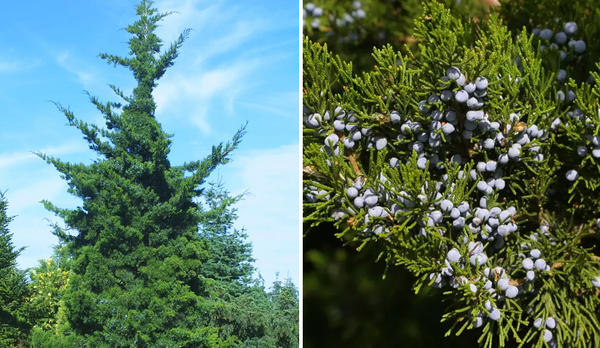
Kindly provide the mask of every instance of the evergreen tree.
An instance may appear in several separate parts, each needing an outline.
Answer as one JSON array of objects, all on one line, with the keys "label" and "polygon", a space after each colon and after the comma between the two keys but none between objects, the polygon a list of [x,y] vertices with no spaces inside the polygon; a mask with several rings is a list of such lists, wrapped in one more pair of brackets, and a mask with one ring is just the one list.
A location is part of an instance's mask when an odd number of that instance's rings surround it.
[{"label": "evergreen tree", "polygon": [[39,155],[57,169],[68,183],[70,192],[83,200],[83,205],[73,210],[60,208],[47,201],[44,205],[64,220],[67,228],[56,227],[55,233],[71,254],[71,276],[64,297],[67,320],[74,333],[86,337],[88,346],[185,347],[229,346],[235,339],[219,337],[219,328],[210,326],[208,318],[211,306],[208,300],[207,280],[203,266],[210,256],[207,241],[198,234],[198,225],[201,221],[201,209],[194,199],[203,193],[201,187],[213,169],[228,161],[228,156],[239,144],[244,129],[237,132],[230,143],[214,146],[210,155],[203,160],[172,167],[168,159],[170,140],[155,118],[155,105],[152,94],[157,82],[173,63],[186,36],[187,30],[163,52],[161,41],[154,33],[157,23],[169,13],[158,13],[150,1],[143,0],[137,7],[138,20],[125,30],[132,35],[129,41],[130,54],[126,57],[104,54],[99,55],[109,63],[125,67],[132,71],[137,84],[130,96],[115,86],[110,86],[122,101],[103,103],[91,95],[90,100],[105,117],[106,129],[78,120],[70,110],[58,105],[70,124],[82,132],[89,145],[100,156],[93,164],[70,163],[43,154]]},{"label": "evergreen tree", "polygon": [[237,218],[236,209],[232,206],[244,196],[230,196],[220,184],[212,184],[210,188],[204,192],[206,210],[202,214],[199,233],[206,241],[211,257],[203,264],[202,273],[207,279],[207,286],[212,309],[210,317],[212,325],[221,328],[221,337],[236,337],[236,344],[241,347],[298,347],[299,308],[298,294],[290,280],[283,284],[278,280],[273,284],[273,291],[268,293],[260,279],[251,279],[255,269],[252,264],[251,246],[244,231],[233,228],[233,224]]},{"label": "evergreen tree", "polygon": [[25,273],[16,268],[16,259],[22,250],[14,247],[12,243],[12,234],[9,230],[8,225],[13,218],[7,216],[7,202],[5,198],[4,193],[0,192],[0,346],[5,347],[10,347],[15,345],[26,336],[28,328],[28,324],[23,312],[23,308],[25,297],[28,293],[25,277]]},{"label": "evergreen tree", "polygon": [[275,337],[277,347],[298,347],[298,337],[299,333],[298,326],[294,325],[299,321],[299,309],[298,292],[291,280],[287,279],[282,282],[277,279],[273,284],[273,288],[270,295],[273,306],[272,332],[271,336]]},{"label": "evergreen tree", "polygon": [[221,337],[236,337],[236,344],[242,344],[247,341],[264,340],[266,334],[264,317],[269,315],[271,308],[262,306],[262,299],[265,295],[264,290],[256,292],[251,281],[254,270],[252,263],[251,246],[246,240],[245,231],[232,228],[237,217],[236,209],[232,206],[240,200],[242,196],[231,197],[221,184],[211,184],[210,188],[204,192],[205,208],[201,215],[199,230],[199,235],[206,240],[210,258],[205,261],[201,268],[202,275],[206,278],[208,295],[211,303],[210,320],[211,325],[222,328],[220,333]]},{"label": "evergreen tree", "polygon": [[249,284],[254,271],[251,245],[246,241],[247,235],[244,230],[233,229],[233,224],[237,218],[237,210],[232,206],[244,197],[240,196],[231,197],[221,184],[211,184],[209,189],[204,192],[206,209],[202,212],[199,227],[199,235],[206,240],[211,258],[202,265],[202,274],[208,278],[228,283],[237,287],[237,293],[245,285]]}]

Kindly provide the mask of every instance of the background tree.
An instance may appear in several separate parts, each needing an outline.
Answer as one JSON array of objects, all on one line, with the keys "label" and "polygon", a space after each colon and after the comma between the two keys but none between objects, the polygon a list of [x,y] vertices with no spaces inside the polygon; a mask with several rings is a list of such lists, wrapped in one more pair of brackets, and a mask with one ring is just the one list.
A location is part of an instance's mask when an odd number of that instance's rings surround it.
[{"label": "background tree", "polygon": [[254,271],[251,244],[247,242],[247,235],[244,230],[238,230],[232,226],[237,218],[237,209],[233,206],[242,199],[242,195],[233,197],[223,188],[222,184],[210,184],[209,189],[204,192],[205,208],[200,217],[199,230],[200,236],[208,241],[207,246],[211,256],[202,266],[204,276],[231,285],[232,295],[239,293],[241,287],[248,285],[251,280]]},{"label": "background tree", "polygon": [[298,326],[294,325],[299,321],[299,309],[298,292],[289,278],[282,282],[277,279],[273,284],[273,288],[270,294],[270,298],[273,305],[272,336],[276,338],[276,347],[298,347],[298,337],[299,333]]},{"label": "background tree", "polygon": [[41,154],[42,158],[55,167],[69,184],[69,192],[82,199],[83,205],[75,209],[63,209],[45,201],[45,206],[64,220],[66,228],[56,227],[55,233],[71,255],[70,269],[72,273],[64,297],[67,321],[77,335],[85,337],[89,346],[181,346],[190,347],[227,346],[234,342],[233,338],[221,339],[218,328],[210,326],[207,319],[210,310],[208,280],[203,274],[203,265],[211,256],[206,240],[197,233],[202,211],[194,199],[201,194],[201,186],[216,167],[227,162],[229,154],[239,145],[243,130],[236,133],[230,143],[214,146],[210,155],[203,160],[172,167],[168,159],[170,140],[154,117],[156,105],[151,94],[157,82],[173,63],[186,36],[187,31],[165,50],[161,52],[162,42],[154,33],[157,23],[169,13],[158,13],[150,1],[143,0],[137,7],[138,20],[125,30],[132,35],[129,41],[130,54],[127,58],[103,53],[99,56],[111,64],[127,67],[132,72],[137,84],[130,96],[115,86],[110,86],[122,101],[103,103],[91,95],[90,100],[105,117],[106,129],[76,119],[71,111],[59,105],[70,124],[82,132],[91,149],[98,153],[98,159],[89,165],[64,162],[57,158]]},{"label": "background tree", "polygon": [[69,269],[69,258],[65,247],[57,246],[53,256],[45,260],[40,260],[39,265],[29,271],[30,279],[28,286],[30,290],[30,295],[27,299],[26,310],[28,318],[32,326],[28,334],[27,346],[42,348],[73,348],[85,346],[86,342],[85,337],[76,335],[70,326],[68,321],[64,295],[69,285],[69,278],[71,273]]},{"label": "background tree", "polygon": [[252,264],[251,246],[246,240],[246,232],[234,228],[233,225],[237,217],[236,210],[233,206],[244,197],[240,196],[231,197],[221,184],[211,184],[204,194],[205,208],[201,216],[199,231],[200,236],[206,240],[210,256],[202,266],[202,275],[207,279],[207,292],[212,305],[210,312],[211,325],[222,328],[220,333],[221,337],[236,337],[238,344],[258,341],[262,342],[267,335],[266,325],[271,309],[270,303],[264,301],[266,293],[263,288],[257,289],[256,284],[252,282],[252,276],[255,269]]},{"label": "background tree", "polygon": [[16,249],[12,243],[12,234],[9,229],[9,224],[12,218],[7,215],[7,208],[8,204],[3,192],[0,192],[0,346],[6,347],[10,347],[17,344],[17,342],[25,338],[29,325],[23,309],[25,301],[25,298],[28,294],[25,272],[21,271],[16,268],[16,259],[22,249]]},{"label": "background tree", "polygon": [[297,347],[299,334],[298,328],[299,314],[298,293],[293,283],[289,280],[284,283],[278,280],[273,284],[270,292],[266,290],[263,282],[259,279],[254,279],[253,274],[256,270],[252,264],[251,247],[244,230],[235,229],[233,225],[237,217],[237,210],[234,206],[243,196],[231,197],[221,184],[212,184],[203,194],[204,203],[199,232],[200,236],[206,240],[210,258],[203,264],[202,273],[207,280],[207,286],[212,307],[211,314],[211,326],[220,327],[222,337],[236,337],[238,345],[242,347]]}]

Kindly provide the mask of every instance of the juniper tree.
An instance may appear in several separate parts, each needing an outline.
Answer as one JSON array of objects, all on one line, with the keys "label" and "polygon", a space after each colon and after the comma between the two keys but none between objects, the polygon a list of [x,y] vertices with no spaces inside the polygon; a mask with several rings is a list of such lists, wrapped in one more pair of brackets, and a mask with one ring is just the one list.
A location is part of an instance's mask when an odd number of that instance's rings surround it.
[{"label": "juniper tree", "polygon": [[3,192],[0,192],[0,345],[4,347],[14,346],[19,341],[25,338],[28,330],[28,321],[24,314],[23,308],[25,297],[28,293],[27,285],[24,272],[16,269],[16,259],[23,249],[15,247],[12,242],[12,234],[9,229],[8,226],[12,218],[7,215],[7,208],[8,204]]},{"label": "juniper tree", "polygon": [[360,250],[368,244],[378,249],[389,267],[403,266],[416,276],[415,292],[428,286],[441,287],[449,302],[442,320],[450,324],[449,335],[473,329],[480,333],[479,345],[487,347],[508,345],[585,347],[600,345],[598,288],[600,284],[600,259],[593,253],[597,244],[599,203],[596,198],[600,165],[600,128],[598,78],[597,51],[591,51],[573,17],[562,18],[554,29],[542,28],[511,32],[496,13],[483,21],[456,16],[438,3],[430,2],[415,23],[416,46],[404,54],[389,46],[373,50],[375,68],[357,75],[352,66],[320,45],[304,40],[304,195],[305,221],[313,226],[332,221],[340,239]]},{"label": "juniper tree", "polygon": [[54,233],[69,251],[71,276],[64,297],[67,320],[74,333],[85,338],[89,346],[182,346],[189,347],[228,346],[236,339],[219,337],[219,328],[210,326],[208,316],[211,306],[207,299],[208,291],[202,265],[211,255],[206,241],[198,233],[198,225],[201,221],[200,206],[194,199],[202,194],[202,186],[209,175],[216,167],[227,162],[230,154],[239,144],[244,129],[239,130],[229,143],[216,145],[206,158],[177,166],[171,165],[168,157],[171,141],[155,117],[156,106],[152,94],[157,82],[174,62],[189,31],[185,31],[166,50],[155,33],[158,23],[169,13],[158,13],[150,1],[142,0],[137,7],[138,20],[125,28],[129,35],[129,55],[124,57],[104,53],[99,56],[109,64],[129,68],[137,84],[131,94],[111,85],[120,102],[103,102],[91,95],[90,100],[105,118],[106,128],[78,120],[71,111],[59,104],[58,108],[66,117],[70,125],[80,130],[89,146],[99,157],[91,164],[71,163],[43,154],[39,155],[57,169],[69,185],[69,192],[82,199],[82,205],[74,209],[60,208],[47,201],[43,204],[64,220],[66,228],[57,226]]}]

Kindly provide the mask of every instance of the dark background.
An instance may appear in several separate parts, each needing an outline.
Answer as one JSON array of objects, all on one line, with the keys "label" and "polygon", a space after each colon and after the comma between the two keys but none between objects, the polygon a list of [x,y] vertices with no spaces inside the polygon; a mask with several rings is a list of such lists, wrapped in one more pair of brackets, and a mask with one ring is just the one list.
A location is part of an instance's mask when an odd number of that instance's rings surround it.
[{"label": "dark background", "polygon": [[334,227],[330,224],[322,224],[306,233],[304,240],[303,311],[304,347],[424,347],[477,347],[477,340],[481,330],[465,331],[459,336],[444,337],[445,332],[449,329],[449,323],[439,323],[444,311],[443,295],[440,290],[425,286],[416,296],[412,288],[415,280],[411,274],[399,267],[388,268],[386,279],[382,279],[385,266],[384,262],[375,263],[377,256],[374,250],[364,248],[360,253],[344,245],[334,235]]}]

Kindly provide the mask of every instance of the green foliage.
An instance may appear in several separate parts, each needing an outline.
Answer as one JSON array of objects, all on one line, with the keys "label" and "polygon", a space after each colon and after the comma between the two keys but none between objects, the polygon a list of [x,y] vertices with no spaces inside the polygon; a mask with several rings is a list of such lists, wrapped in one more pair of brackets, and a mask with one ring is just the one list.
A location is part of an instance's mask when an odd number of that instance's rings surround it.
[{"label": "green foliage", "polygon": [[48,259],[39,261],[39,266],[30,271],[30,281],[28,285],[31,294],[27,300],[27,308],[29,320],[33,322],[35,326],[47,331],[59,331],[59,324],[65,324],[65,312],[64,302],[62,298],[67,287],[69,279],[69,272],[61,267],[52,257]]},{"label": "green foliage", "polygon": [[[342,56],[346,60],[351,61],[361,70],[371,67],[374,63],[370,56],[373,47],[381,47],[389,44],[396,49],[405,49],[405,45],[411,45],[415,42],[412,36],[414,25],[414,21],[422,11],[422,1],[414,0],[393,0],[389,1],[367,0],[358,1],[350,0],[339,1],[333,0],[304,1],[303,27],[305,35],[315,42],[327,43],[331,50]],[[458,15],[468,14],[480,16],[485,16],[489,5],[485,1],[475,0],[449,0],[444,1]],[[321,14],[310,9],[314,7],[320,9]]]},{"label": "green foliage", "polygon": [[211,307],[210,312],[210,325],[221,328],[220,335],[223,339],[230,337],[236,338],[235,345],[242,347],[297,347],[299,334],[298,330],[299,316],[298,292],[289,280],[284,285],[279,281],[274,282],[272,292],[267,292],[261,282],[252,279],[252,275],[255,270],[252,265],[251,246],[246,240],[246,233],[232,227],[237,216],[236,209],[232,206],[244,197],[240,196],[231,197],[220,185],[213,184],[203,194],[206,208],[202,213],[199,232],[200,236],[206,240],[210,257],[202,266],[202,274],[207,279],[206,286]]},{"label": "green foliage", "polygon": [[247,235],[244,230],[237,230],[232,226],[237,218],[237,210],[232,206],[244,197],[242,196],[232,197],[223,189],[222,185],[211,184],[211,188],[203,193],[207,209],[201,215],[199,225],[199,233],[201,237],[207,240],[208,251],[211,256],[202,266],[202,274],[208,278],[228,283],[237,288],[232,290],[235,295],[242,287],[250,282],[254,270],[251,245],[246,241]]},{"label": "green foliage", "polygon": [[268,297],[272,303],[274,316],[271,320],[271,332],[270,336],[274,338],[277,347],[298,347],[299,328],[295,325],[299,320],[299,309],[298,292],[291,280],[288,279],[283,282],[276,280],[273,284],[273,288]]},{"label": "green foliage", "polygon": [[8,226],[12,218],[7,215],[7,208],[8,204],[3,192],[0,192],[0,346],[5,347],[9,347],[15,345],[24,338],[29,327],[26,316],[23,309],[24,305],[24,299],[28,294],[27,284],[25,278],[25,272],[21,271],[16,268],[16,259],[22,250],[15,248],[12,242],[12,233],[10,233]]},{"label": "green foliage", "polygon": [[85,347],[86,342],[84,338],[80,336],[72,335],[58,335],[52,331],[46,331],[40,327],[36,326],[32,328],[30,335],[30,341],[31,347],[46,348],[74,348]]},{"label": "green foliage", "polygon": [[[415,276],[415,291],[422,291],[427,285],[445,286],[446,312],[442,319],[450,324],[447,335],[474,329],[480,333],[479,344],[485,347],[513,345],[541,347],[550,346],[586,347],[598,345],[600,303],[592,279],[600,275],[600,260],[593,252],[598,243],[598,207],[597,194],[600,160],[590,154],[599,132],[597,68],[589,62],[599,52],[590,44],[583,57],[575,54],[571,48],[560,65],[573,79],[564,84],[556,80],[556,51],[541,49],[539,40],[520,28],[512,32],[499,14],[492,14],[484,21],[455,14],[437,2],[427,2],[414,27],[416,45],[403,54],[390,45],[374,50],[375,68],[359,73],[325,46],[304,40],[305,125],[304,150],[305,223],[313,228],[328,221],[334,224],[339,238],[359,250],[367,246],[379,250],[378,257],[387,261],[388,266],[402,265]],[[440,131],[446,120],[436,123],[432,112],[456,113],[458,132],[466,130],[465,116],[469,108],[454,100],[440,101],[441,92],[463,90],[447,76],[447,69],[454,66],[462,71],[468,83],[483,75],[489,83],[481,105],[486,123],[497,123],[501,136],[496,147],[484,148],[485,130],[462,138]],[[447,214],[439,224],[432,221],[432,214],[444,198],[455,206],[466,201],[471,208],[513,211],[503,220],[517,231],[497,235],[490,225],[475,231],[477,209],[465,216],[466,224],[457,228]],[[499,159],[515,142],[523,145],[519,156],[490,178],[475,165]],[[535,271],[535,278],[528,279],[523,261],[531,249],[538,249],[549,266]],[[368,191],[379,199],[370,206],[355,203],[348,190],[353,186],[366,197]],[[531,325],[537,318],[557,320],[552,339],[546,342],[544,328]],[[502,178],[507,187],[482,194],[477,183]],[[576,98],[572,103],[557,98],[558,91],[574,90]],[[480,242],[486,258],[479,260],[467,242]],[[500,284],[502,278],[518,291],[518,296],[508,296]],[[439,137],[440,142],[417,141],[422,132]],[[448,261],[451,248],[461,255],[459,261]],[[576,169],[579,174],[575,180],[566,179],[567,171]],[[523,142],[524,133],[536,134],[535,127],[544,131]],[[346,128],[334,129],[334,120],[344,120]],[[587,156],[579,156],[577,147],[588,146]],[[594,30],[587,28],[575,35],[585,37]],[[500,317],[493,320],[492,309],[500,310]]]},{"label": "green foliage", "polygon": [[235,296],[227,295],[227,288],[221,288],[222,293],[219,299],[215,298],[215,306],[211,314],[211,322],[223,328],[224,335],[238,338],[235,346],[242,347],[298,347],[299,341],[299,307],[298,292],[293,283],[289,280],[282,282],[278,280],[274,282],[272,290],[268,293],[261,282],[257,280],[248,286],[245,292]]}]

